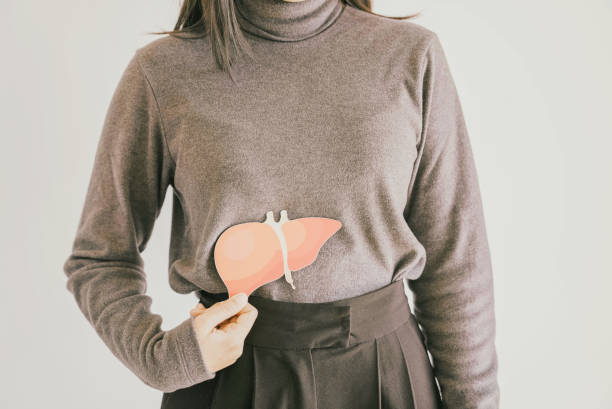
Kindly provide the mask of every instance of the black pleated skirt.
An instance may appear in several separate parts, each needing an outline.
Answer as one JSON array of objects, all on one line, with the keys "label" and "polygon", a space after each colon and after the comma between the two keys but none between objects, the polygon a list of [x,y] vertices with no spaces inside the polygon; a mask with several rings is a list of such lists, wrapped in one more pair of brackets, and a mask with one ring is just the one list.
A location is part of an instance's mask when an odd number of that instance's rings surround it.
[{"label": "black pleated skirt", "polygon": [[[216,377],[191,387],[163,394],[161,409],[404,409],[441,409],[440,396],[422,334],[408,302],[402,281],[396,281],[378,290],[354,297],[326,303],[296,303],[271,300],[251,295],[248,300],[258,311],[258,316],[245,341],[242,356],[233,364],[217,372]],[[228,293],[214,294],[199,290],[196,294],[205,307],[228,298]]]}]

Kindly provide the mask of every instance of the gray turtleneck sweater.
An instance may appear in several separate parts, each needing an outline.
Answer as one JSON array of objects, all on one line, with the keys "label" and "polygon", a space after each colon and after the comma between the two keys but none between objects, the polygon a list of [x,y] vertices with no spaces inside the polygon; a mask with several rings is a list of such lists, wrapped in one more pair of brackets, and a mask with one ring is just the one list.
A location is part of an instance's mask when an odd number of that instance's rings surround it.
[{"label": "gray turtleneck sweater", "polygon": [[415,314],[423,330],[446,409],[497,408],[499,402],[492,267],[475,164],[458,94],[438,35],[415,23],[376,16],[332,0],[308,0],[292,3],[281,0],[236,0],[238,20],[257,59],[239,58],[233,68],[237,84],[215,66],[208,37],[184,40],[165,35],[136,50],[118,83],[106,115],[72,251],[64,265],[68,288],[83,313],[115,356],[146,384],[162,391],[172,391],[214,378],[201,356],[190,317],[172,330],[161,331],[161,316],[151,313],[142,256],[169,186],[172,190],[172,222],[168,280],[172,289],[185,295],[199,289],[219,293],[227,290],[215,269],[212,250],[217,237],[232,224],[264,220],[266,212],[286,209],[290,219],[313,216],[339,220],[343,227],[326,242],[314,263],[292,274],[296,290],[281,278],[260,287],[252,294],[279,300],[298,302],[325,302],[355,296],[381,288],[395,280],[407,279],[414,296]]}]

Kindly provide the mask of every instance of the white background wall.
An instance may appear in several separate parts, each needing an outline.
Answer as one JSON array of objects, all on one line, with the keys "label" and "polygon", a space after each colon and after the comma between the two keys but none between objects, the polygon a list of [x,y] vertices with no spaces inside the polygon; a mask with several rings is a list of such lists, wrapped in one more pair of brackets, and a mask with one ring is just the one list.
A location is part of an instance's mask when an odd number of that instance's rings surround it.
[{"label": "white background wall", "polygon": [[[612,339],[611,322],[612,168],[612,4],[610,0],[566,1],[414,1],[376,0],[374,11],[392,16],[422,11],[422,17],[412,20],[437,32],[444,46],[461,97],[479,172],[495,273],[502,408],[579,408],[602,409],[612,407]],[[162,393],[143,384],[110,353],[80,312],[67,289],[62,264],[70,250],[106,108],[121,73],[135,49],[159,37],[144,33],[173,27],[178,11],[179,1],[76,1],[24,2],[3,0],[0,18],[2,64],[0,68],[1,157],[0,246],[0,324],[0,406],[10,408],[157,408]],[[164,316],[163,329],[169,329],[183,321],[196,298],[172,293],[167,281],[170,210],[168,198],[144,256],[153,311]]]}]

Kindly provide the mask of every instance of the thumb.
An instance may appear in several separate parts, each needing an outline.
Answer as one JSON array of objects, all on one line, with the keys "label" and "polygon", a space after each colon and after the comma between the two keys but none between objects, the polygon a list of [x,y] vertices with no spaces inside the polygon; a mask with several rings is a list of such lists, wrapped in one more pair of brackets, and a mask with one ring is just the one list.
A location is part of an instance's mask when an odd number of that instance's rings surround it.
[{"label": "thumb", "polygon": [[235,315],[244,308],[248,301],[248,296],[244,293],[238,293],[232,297],[221,302],[217,302],[206,310],[204,315],[206,318],[206,323],[209,330],[211,330],[219,324],[231,317]]}]

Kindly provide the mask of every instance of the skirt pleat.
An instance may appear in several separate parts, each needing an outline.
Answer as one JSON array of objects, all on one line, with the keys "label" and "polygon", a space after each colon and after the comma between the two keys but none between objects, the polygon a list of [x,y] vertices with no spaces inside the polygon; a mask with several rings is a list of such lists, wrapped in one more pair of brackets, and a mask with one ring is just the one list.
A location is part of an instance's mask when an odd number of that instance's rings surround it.
[{"label": "skirt pleat", "polygon": [[439,391],[435,381],[432,368],[422,334],[418,327],[416,319],[412,316],[411,319],[397,329],[394,333],[396,339],[399,344],[407,372],[409,377],[409,381],[414,407],[414,409],[436,409],[441,407],[441,403]]},{"label": "skirt pleat", "polygon": [[400,343],[394,332],[378,339],[377,342],[379,349],[381,372],[381,394],[382,398],[381,409],[416,409],[412,389],[412,384],[413,380],[408,367],[405,363]]},{"label": "skirt pleat", "polygon": [[[231,365],[216,372],[216,377],[188,388],[164,394],[161,409],[432,409],[441,409],[439,394],[421,331],[411,310],[401,281],[396,281],[378,290],[356,297],[325,303],[295,303],[271,300],[255,296],[249,297],[249,302],[258,309],[258,316],[244,343],[243,354]],[[198,296],[206,307],[227,298],[227,294],[213,294],[202,292]]]}]

